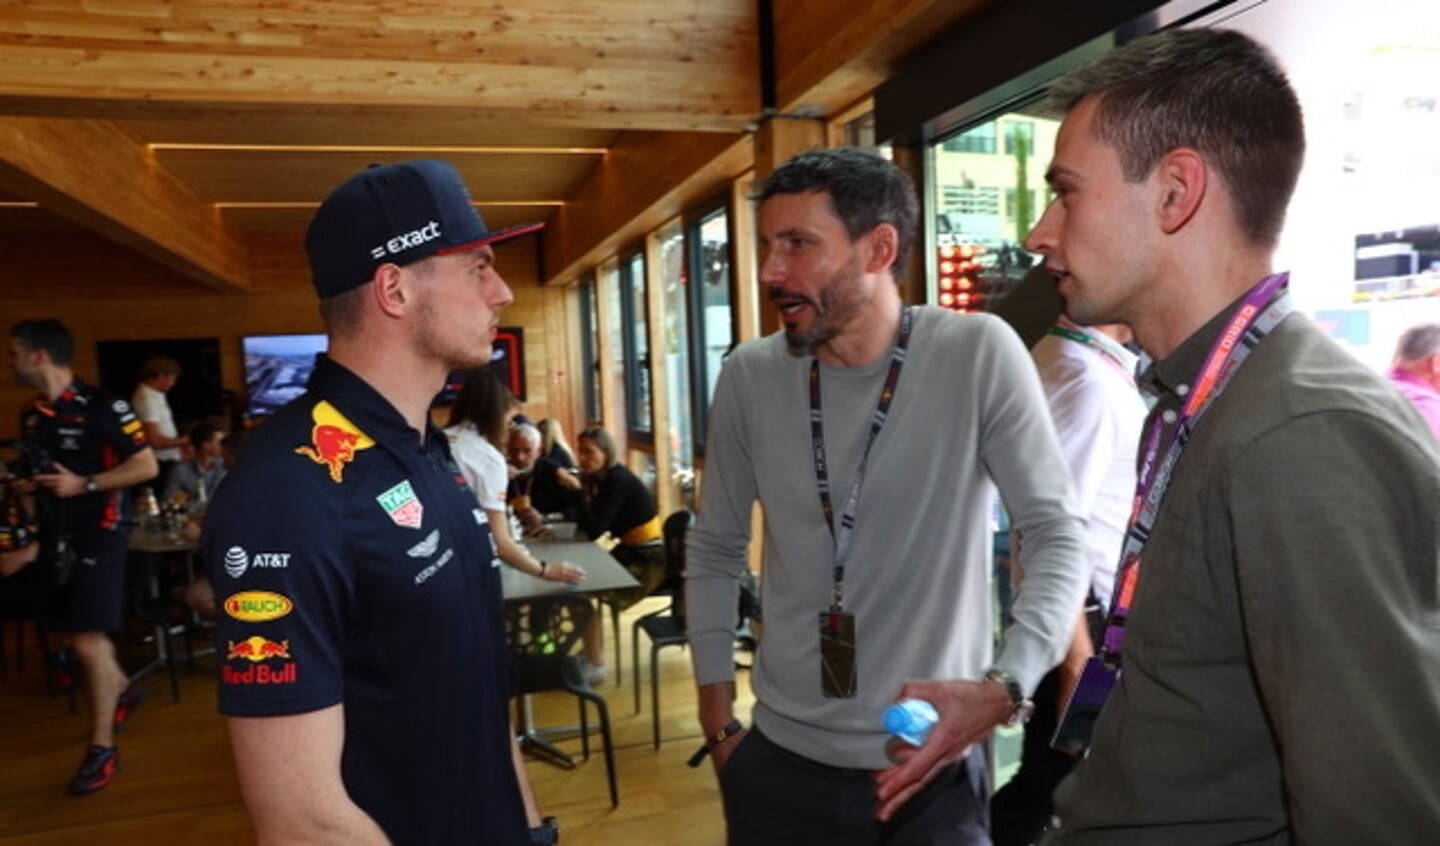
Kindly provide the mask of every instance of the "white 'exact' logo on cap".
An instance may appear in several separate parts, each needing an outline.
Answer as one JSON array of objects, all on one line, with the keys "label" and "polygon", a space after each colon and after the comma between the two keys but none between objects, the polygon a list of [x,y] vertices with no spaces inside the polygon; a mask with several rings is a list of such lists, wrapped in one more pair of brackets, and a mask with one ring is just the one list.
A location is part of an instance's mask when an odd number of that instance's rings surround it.
[{"label": "white 'exact' logo on cap", "polygon": [[388,240],[384,245],[374,247],[371,251],[372,259],[381,259],[387,254],[393,255],[408,249],[413,248],[440,237],[441,231],[439,223],[432,220],[425,226],[397,236]]}]

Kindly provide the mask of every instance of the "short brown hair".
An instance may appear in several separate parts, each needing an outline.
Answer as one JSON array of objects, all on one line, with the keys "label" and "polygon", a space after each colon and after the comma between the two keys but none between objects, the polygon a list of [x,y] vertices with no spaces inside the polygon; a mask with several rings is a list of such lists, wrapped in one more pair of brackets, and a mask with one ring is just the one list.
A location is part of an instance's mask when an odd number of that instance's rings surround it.
[{"label": "short brown hair", "polygon": [[152,355],[145,360],[140,371],[140,379],[146,380],[162,376],[179,376],[182,372],[182,368],[176,360],[166,355]]},{"label": "short brown hair", "polygon": [[1282,68],[1267,49],[1242,33],[1219,29],[1166,30],[1135,41],[1062,78],[1050,89],[1050,104],[1067,113],[1089,96],[1098,98],[1093,127],[1097,139],[1117,149],[1126,179],[1135,183],[1148,177],[1166,154],[1180,147],[1197,150],[1222,178],[1234,203],[1238,225],[1252,246],[1275,245],[1304,159],[1305,141],[1300,103]]}]

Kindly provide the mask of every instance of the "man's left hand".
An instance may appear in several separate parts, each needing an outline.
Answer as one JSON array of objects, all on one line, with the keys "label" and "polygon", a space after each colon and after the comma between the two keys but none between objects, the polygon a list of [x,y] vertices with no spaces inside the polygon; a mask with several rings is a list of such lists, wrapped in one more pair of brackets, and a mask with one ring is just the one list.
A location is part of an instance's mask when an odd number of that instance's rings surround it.
[{"label": "man's left hand", "polygon": [[59,498],[68,498],[85,493],[85,479],[69,470],[57,462],[53,462],[51,466],[52,472],[34,475],[34,480],[40,487],[50,490]]},{"label": "man's left hand", "polygon": [[1009,719],[1012,708],[1007,692],[996,683],[959,680],[944,681],[916,681],[905,684],[897,699],[915,698],[925,700],[934,705],[939,714],[939,721],[931,731],[924,745],[917,748],[898,742],[891,749],[898,765],[878,772],[874,776],[877,802],[876,817],[885,822],[946,766],[960,759],[972,744],[984,739],[996,727]]}]

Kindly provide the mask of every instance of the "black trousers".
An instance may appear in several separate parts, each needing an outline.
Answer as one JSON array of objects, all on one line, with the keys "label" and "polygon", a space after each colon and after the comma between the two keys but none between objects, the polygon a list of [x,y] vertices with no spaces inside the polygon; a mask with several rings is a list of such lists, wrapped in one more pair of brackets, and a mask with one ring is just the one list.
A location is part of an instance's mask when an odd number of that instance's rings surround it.
[{"label": "black trousers", "polygon": [[[1024,731],[1021,765],[1015,776],[995,793],[990,805],[991,833],[995,846],[1028,846],[1037,842],[1051,820],[1053,794],[1059,784],[1081,760],[1080,756],[1057,752],[1049,746],[1057,726],[1060,704],[1061,672],[1055,668],[1042,679],[1033,696],[1034,712]],[[1097,610],[1089,615],[1088,623],[1094,643],[1098,643],[1103,631],[1103,618]]]},{"label": "black trousers", "polygon": [[885,824],[876,820],[872,771],[832,767],[797,755],[773,743],[753,727],[730,757],[720,775],[729,846],[795,846],[799,844],[821,844],[825,846],[988,846],[985,767],[983,754],[978,747],[965,759],[945,769]]}]

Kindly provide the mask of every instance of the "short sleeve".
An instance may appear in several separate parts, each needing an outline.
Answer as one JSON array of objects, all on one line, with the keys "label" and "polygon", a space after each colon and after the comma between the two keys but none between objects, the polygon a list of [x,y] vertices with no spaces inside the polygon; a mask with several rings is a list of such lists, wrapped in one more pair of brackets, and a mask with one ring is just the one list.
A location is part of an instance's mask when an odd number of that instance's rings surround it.
[{"label": "short sleeve", "polygon": [[250,454],[251,463],[237,467],[208,508],[203,546],[217,600],[216,635],[220,712],[234,716],[264,716],[308,712],[336,704],[344,700],[344,652],[348,599],[354,586],[346,562],[346,545],[340,531],[343,501],[339,496],[317,497],[266,466],[265,454]]},{"label": "short sleeve", "polygon": [[103,398],[102,407],[97,410],[91,421],[97,434],[104,443],[114,450],[118,461],[122,461],[148,447],[149,443],[145,433],[143,423],[138,418],[130,404],[118,397],[109,396]]}]

